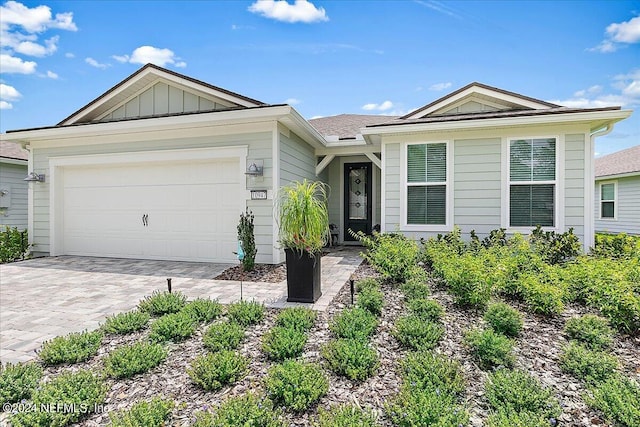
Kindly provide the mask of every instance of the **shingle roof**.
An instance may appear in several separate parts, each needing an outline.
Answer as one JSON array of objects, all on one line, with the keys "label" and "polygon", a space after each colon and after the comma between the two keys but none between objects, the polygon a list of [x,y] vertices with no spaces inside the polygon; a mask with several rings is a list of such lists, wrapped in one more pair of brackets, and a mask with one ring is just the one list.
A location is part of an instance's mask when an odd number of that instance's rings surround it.
[{"label": "shingle roof", "polygon": [[331,116],[313,119],[308,120],[310,124],[324,136],[338,136],[339,139],[353,139],[360,133],[360,129],[370,125],[385,123],[398,118],[398,116],[368,115],[352,114],[341,114],[339,115]]},{"label": "shingle roof", "polygon": [[10,142],[0,141],[0,157],[21,160],[28,160],[28,152],[24,149],[18,144]]},{"label": "shingle roof", "polygon": [[600,157],[595,159],[595,176],[600,177],[637,172],[640,173],[640,145],[638,145],[633,147]]}]

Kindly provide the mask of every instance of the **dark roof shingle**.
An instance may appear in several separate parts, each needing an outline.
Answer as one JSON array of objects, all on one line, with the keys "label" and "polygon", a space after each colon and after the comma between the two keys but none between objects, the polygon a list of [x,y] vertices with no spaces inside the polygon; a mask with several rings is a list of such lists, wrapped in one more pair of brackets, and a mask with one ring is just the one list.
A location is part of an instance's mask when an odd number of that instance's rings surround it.
[{"label": "dark roof shingle", "polygon": [[10,142],[0,141],[0,157],[5,158],[20,160],[28,160],[28,151],[24,149],[18,144]]},{"label": "dark roof shingle", "polygon": [[367,126],[384,123],[397,119],[397,116],[370,115],[352,114],[342,114],[338,115],[318,118],[308,120],[313,127],[325,137],[336,136],[340,139],[354,139],[361,129]]},{"label": "dark roof shingle", "polygon": [[595,159],[595,176],[599,177],[638,172],[640,173],[640,145],[639,145],[610,154]]}]

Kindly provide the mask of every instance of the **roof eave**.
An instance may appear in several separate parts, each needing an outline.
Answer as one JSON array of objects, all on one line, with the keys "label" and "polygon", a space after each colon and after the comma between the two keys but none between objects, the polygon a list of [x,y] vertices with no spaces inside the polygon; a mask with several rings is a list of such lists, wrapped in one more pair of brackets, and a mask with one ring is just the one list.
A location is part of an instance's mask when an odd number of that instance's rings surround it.
[{"label": "roof eave", "polygon": [[638,176],[640,176],[640,171],[632,171],[630,172],[620,173],[605,175],[596,176],[595,179],[597,181],[608,180],[622,178]]}]

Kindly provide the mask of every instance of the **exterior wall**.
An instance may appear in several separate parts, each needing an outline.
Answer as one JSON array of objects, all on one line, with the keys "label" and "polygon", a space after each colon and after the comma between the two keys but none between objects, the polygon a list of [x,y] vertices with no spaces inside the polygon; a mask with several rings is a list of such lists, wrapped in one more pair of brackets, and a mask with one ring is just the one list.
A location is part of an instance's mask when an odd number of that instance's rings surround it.
[{"label": "exterior wall", "polygon": [[[47,142],[39,142],[33,149],[33,170],[38,173],[45,173],[49,176],[49,159],[54,157],[150,151],[213,147],[223,147],[243,145],[249,146],[247,160],[264,159],[264,176],[260,178],[247,178],[247,190],[259,188],[273,191],[272,136],[270,131],[240,133],[229,135],[212,135],[187,138],[177,136],[165,135],[165,139],[152,139],[129,142],[93,143],[79,145],[54,143],[65,146],[47,147]],[[39,255],[49,254],[50,222],[50,182],[33,184],[33,223],[31,232],[34,254]],[[257,262],[270,263],[273,257],[272,200],[251,200],[247,197],[247,205],[255,214],[255,234],[258,251]]]},{"label": "exterior wall", "polygon": [[0,162],[0,190],[8,191],[8,193],[0,198],[0,228],[4,229],[4,226],[15,227],[21,230],[27,229],[28,213],[28,189],[29,183],[24,181],[28,171],[26,160],[23,164],[16,164]]},{"label": "exterior wall", "polygon": [[[452,144],[453,162],[453,179],[451,191],[453,191],[453,224],[458,225],[467,239],[472,229],[482,238],[494,229],[506,227],[508,220],[504,206],[508,189],[506,170],[508,159],[507,142],[509,138],[553,136],[557,138],[557,206],[557,225],[554,230],[561,232],[573,227],[576,235],[584,242],[585,230],[585,159],[589,159],[589,130],[579,125],[539,126],[525,128],[446,132],[384,136],[382,142],[384,172],[382,202],[383,231],[389,232],[400,231],[414,239],[434,237],[443,231],[412,231],[402,230],[400,212],[402,188],[401,165],[402,151],[408,142],[448,141]],[[508,232],[528,232],[527,229],[508,229]]]},{"label": "exterior wall", "polygon": [[[625,233],[629,234],[640,235],[640,175],[636,176],[608,179],[600,179],[596,181],[594,200],[595,204],[594,210],[595,214],[595,228],[596,232],[614,233]],[[616,205],[616,211],[617,215],[615,219],[600,219],[600,184],[605,182],[616,182],[617,194]]]},{"label": "exterior wall", "polygon": [[305,142],[293,132],[287,132],[287,134],[280,132],[279,136],[280,140],[280,185],[284,186],[293,181],[312,180],[317,180],[315,172],[316,162],[316,158],[314,150],[310,145]]}]

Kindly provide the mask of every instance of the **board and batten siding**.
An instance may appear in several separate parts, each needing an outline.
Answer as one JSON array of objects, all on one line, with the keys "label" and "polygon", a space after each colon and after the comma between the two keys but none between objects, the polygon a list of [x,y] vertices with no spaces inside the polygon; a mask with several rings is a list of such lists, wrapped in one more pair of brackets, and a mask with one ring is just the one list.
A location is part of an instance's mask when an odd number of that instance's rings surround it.
[{"label": "board and batten siding", "polygon": [[[247,159],[264,159],[264,176],[261,182],[252,182],[250,177],[247,177],[247,189],[258,188],[272,190],[273,165],[271,161],[272,132],[257,132],[230,135],[215,135],[204,137],[199,137],[135,142],[56,147],[50,148],[34,148],[33,153],[33,170],[38,173],[45,173],[49,176],[49,159],[56,157],[149,151],[222,147],[231,147],[241,145],[248,146]],[[49,182],[33,184],[33,224],[32,237],[34,246],[33,250],[35,255],[45,255],[49,253],[50,221]],[[272,262],[273,238],[272,226],[273,217],[271,200],[247,201],[247,205],[255,214],[255,236],[258,249],[257,262]]]},{"label": "board and batten siding", "polygon": [[[604,178],[596,180],[595,191],[595,217],[595,228],[596,232],[612,233],[625,233],[629,234],[640,235],[640,175],[635,176],[616,178]],[[617,215],[616,219],[600,219],[600,202],[601,198],[600,187],[600,183],[615,182],[617,185],[617,196],[616,200],[617,208]]]},{"label": "board and batten siding", "polygon": [[0,190],[4,190],[8,193],[1,197],[6,198],[0,206],[7,206],[5,207],[0,207],[0,228],[4,229],[5,226],[16,227],[20,230],[27,229],[28,213],[28,182],[24,181],[28,170],[26,160],[23,164],[0,163]]}]

